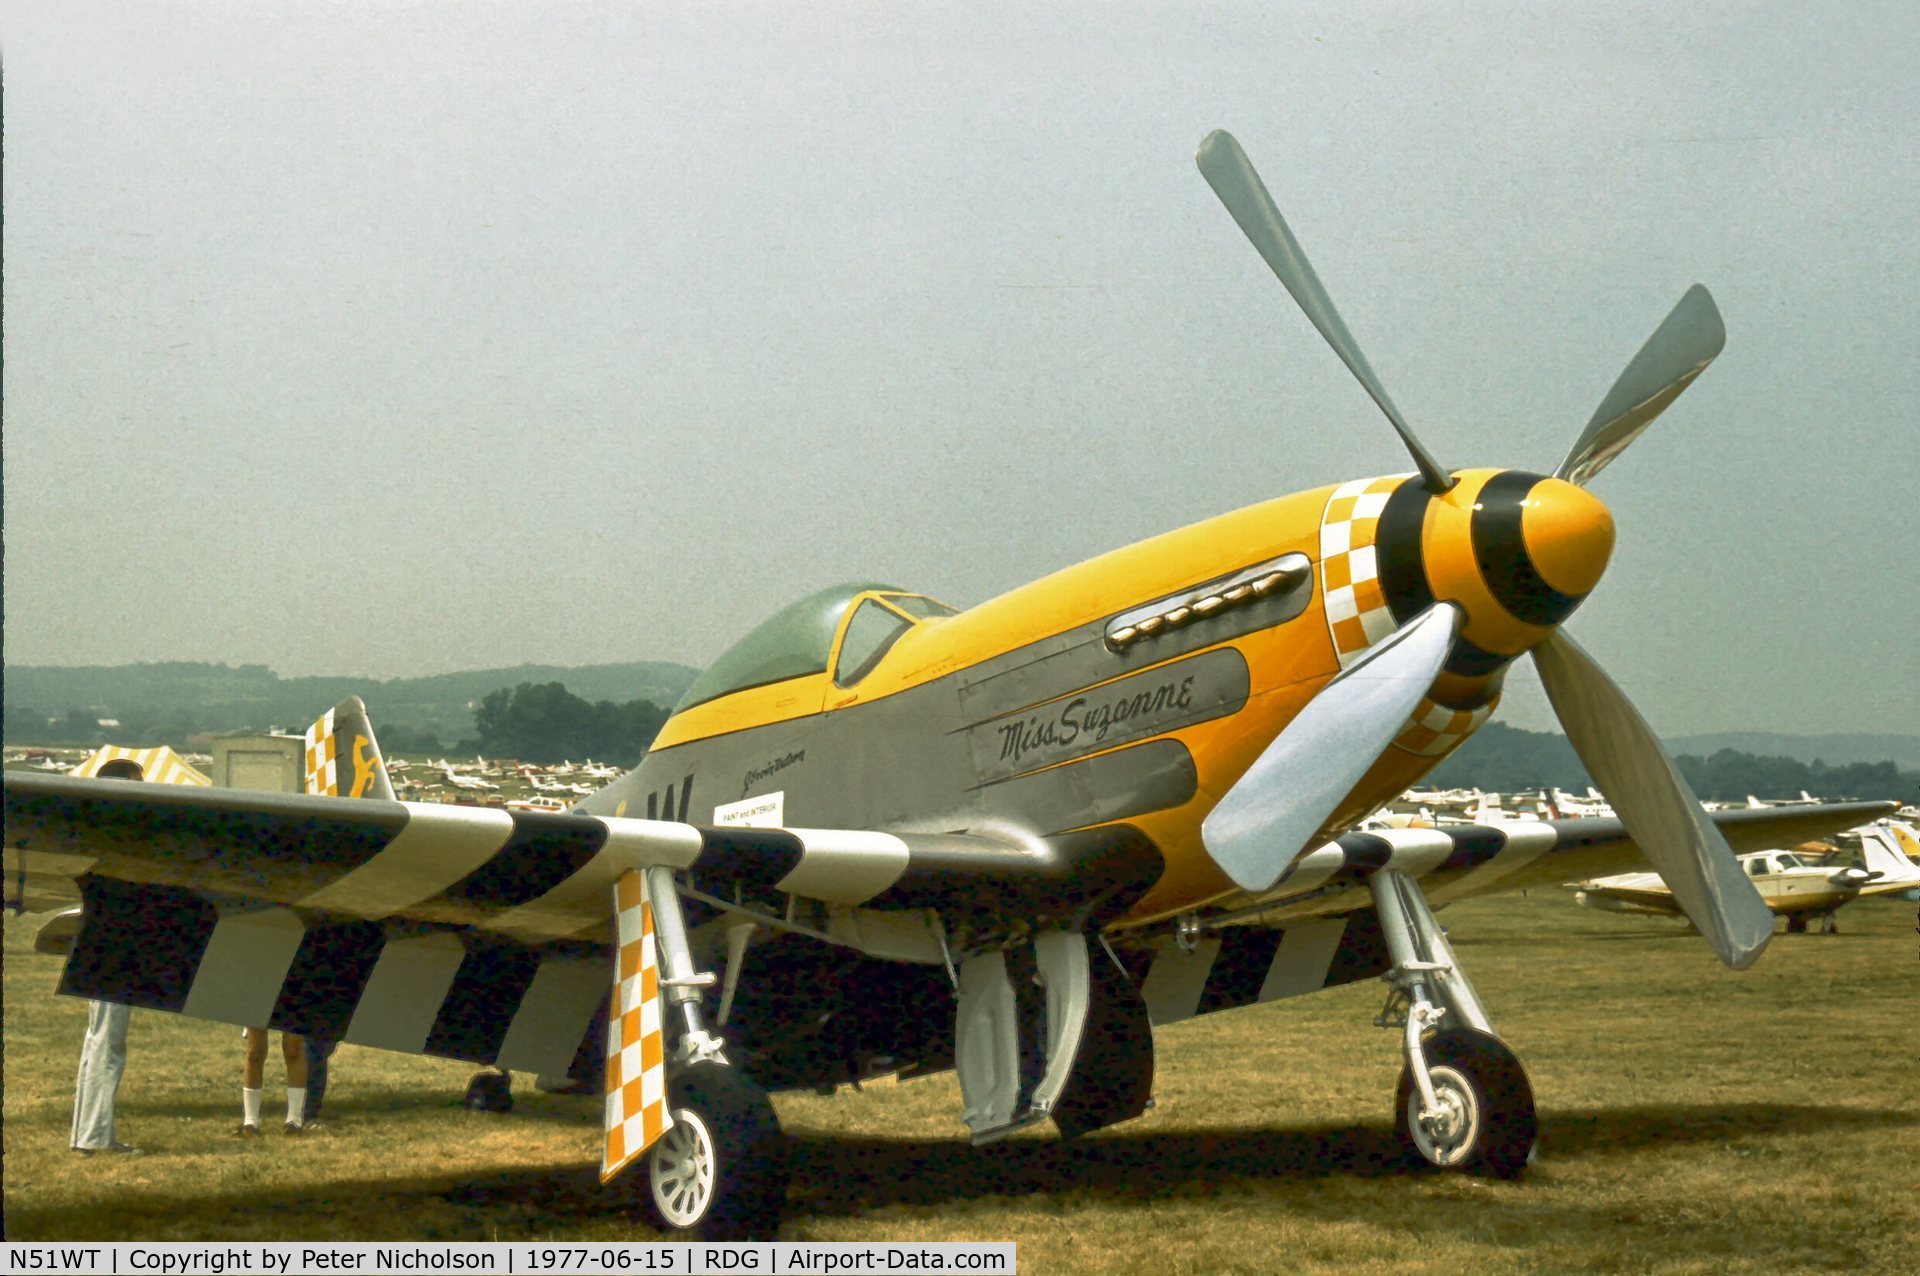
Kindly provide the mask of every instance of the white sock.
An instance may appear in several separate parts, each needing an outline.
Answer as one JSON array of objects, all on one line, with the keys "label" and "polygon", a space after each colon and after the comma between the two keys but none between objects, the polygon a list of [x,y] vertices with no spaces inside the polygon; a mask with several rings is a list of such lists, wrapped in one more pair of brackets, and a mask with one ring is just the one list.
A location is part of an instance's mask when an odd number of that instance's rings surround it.
[{"label": "white sock", "polygon": [[262,1090],[258,1088],[248,1088],[243,1086],[243,1120],[246,1125],[258,1126],[260,1121],[262,1098]]},{"label": "white sock", "polygon": [[287,1123],[301,1127],[304,1123],[304,1110],[306,1087],[298,1087],[288,1086],[287,1091]]}]

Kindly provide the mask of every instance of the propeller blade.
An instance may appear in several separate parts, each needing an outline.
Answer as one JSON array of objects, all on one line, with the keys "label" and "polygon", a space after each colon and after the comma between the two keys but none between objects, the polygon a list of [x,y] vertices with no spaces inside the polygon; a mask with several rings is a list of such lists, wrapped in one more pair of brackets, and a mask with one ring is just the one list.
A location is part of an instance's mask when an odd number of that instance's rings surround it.
[{"label": "propeller blade", "polygon": [[1261,754],[1202,822],[1202,842],[1218,866],[1244,891],[1269,890],[1404,727],[1447,659],[1458,626],[1459,611],[1445,603],[1432,607],[1332,680]]},{"label": "propeller blade", "polygon": [[1723,349],[1726,333],[1720,314],[1705,286],[1694,284],[1621,373],[1554,475],[1584,488],[1673,402]]},{"label": "propeller blade", "polygon": [[1556,631],[1532,652],[1546,690],[1568,738],[1630,834],[1671,890],[1675,901],[1728,967],[1744,970],[1756,960],[1771,938],[1774,918],[1716,826],[1710,820],[1647,723],[1608,675],[1564,632]]},{"label": "propeller blade", "polygon": [[1393,425],[1420,471],[1427,489],[1437,495],[1449,489],[1454,481],[1422,447],[1358,347],[1259,176],[1237,141],[1224,130],[1215,130],[1204,139],[1195,157],[1201,172],[1250,241],[1308,317]]}]

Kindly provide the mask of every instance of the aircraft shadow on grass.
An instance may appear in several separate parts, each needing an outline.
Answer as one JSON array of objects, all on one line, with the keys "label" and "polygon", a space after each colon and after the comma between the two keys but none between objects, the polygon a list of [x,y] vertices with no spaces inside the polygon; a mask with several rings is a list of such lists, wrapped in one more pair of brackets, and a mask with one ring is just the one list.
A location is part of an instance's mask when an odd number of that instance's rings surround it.
[{"label": "aircraft shadow on grass", "polygon": [[[1070,1195],[1126,1201],[1154,1199],[1178,1191],[1248,1182],[1304,1182],[1340,1176],[1373,1180],[1432,1175],[1434,1171],[1412,1164],[1385,1127],[1327,1126],[1275,1131],[1222,1130],[1107,1135],[1068,1143],[1038,1139],[976,1149],[962,1140],[886,1139],[806,1133],[791,1136],[791,1197],[795,1213],[857,1217],[887,1205],[936,1206],[992,1196]],[[1722,1143],[1767,1135],[1844,1132],[1920,1124],[1920,1115],[1826,1106],[1676,1104],[1546,1113],[1542,1141],[1546,1157],[1566,1160],[1654,1146]],[[605,1215],[606,1205],[590,1169],[559,1173],[519,1172],[478,1176],[440,1194],[466,1207],[531,1206],[558,1214]]]},{"label": "aircraft shadow on grass", "polygon": [[[1061,1196],[1126,1203],[1232,1184],[1310,1182],[1335,1177],[1386,1180],[1434,1173],[1412,1166],[1385,1127],[1311,1126],[1279,1131],[1197,1130],[1174,1133],[1116,1133],[1069,1143],[1035,1138],[977,1150],[965,1142],[801,1134],[792,1138],[791,1211],[797,1216],[857,1217],[883,1206],[936,1207],[991,1197]],[[405,1215],[409,1201],[440,1202],[472,1217],[474,1239],[493,1234],[503,1214],[535,1228],[601,1224],[631,1207],[600,1187],[593,1165],[560,1169],[516,1169],[473,1175],[437,1173],[330,1179],[318,1196],[313,1183],[290,1189],[260,1185],[183,1200],[179,1191],[102,1190],[83,1206],[41,1210],[9,1201],[9,1230],[17,1237],[68,1234],[76,1223],[124,1223],[134,1235],[157,1210],[202,1212],[212,1221],[243,1210],[261,1221],[263,1233],[299,1239],[308,1213],[325,1213],[331,1233],[359,1200],[378,1201],[382,1216]],[[1658,1104],[1545,1113],[1542,1147],[1550,1161],[1568,1161],[1659,1146],[1725,1144],[1771,1135],[1834,1134],[1920,1124],[1920,1114],[1835,1106],[1743,1104]],[[339,1129],[349,1139],[378,1119],[370,1112]],[[444,1226],[445,1212],[426,1209]]]}]

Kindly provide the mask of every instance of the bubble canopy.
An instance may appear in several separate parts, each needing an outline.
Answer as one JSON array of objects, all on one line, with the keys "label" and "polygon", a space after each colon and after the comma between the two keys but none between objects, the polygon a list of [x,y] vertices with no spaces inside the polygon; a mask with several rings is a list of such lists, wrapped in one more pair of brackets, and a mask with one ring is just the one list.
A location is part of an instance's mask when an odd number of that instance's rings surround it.
[{"label": "bubble canopy", "polygon": [[882,583],[864,582],[832,586],[800,599],[768,618],[727,650],[696,679],[675,707],[676,712],[739,690],[826,672],[836,636],[850,605],[864,594],[875,593],[915,618],[952,615],[951,607]]}]

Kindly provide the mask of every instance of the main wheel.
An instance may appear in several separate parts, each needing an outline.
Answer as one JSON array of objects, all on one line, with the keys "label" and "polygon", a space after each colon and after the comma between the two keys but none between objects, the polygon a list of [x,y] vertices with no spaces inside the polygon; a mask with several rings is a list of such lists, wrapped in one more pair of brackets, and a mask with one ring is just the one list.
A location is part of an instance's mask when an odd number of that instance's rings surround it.
[{"label": "main wheel", "polygon": [[656,1222],[668,1231],[716,1241],[772,1240],[777,1230],[786,1184],[785,1147],[776,1116],[765,1091],[732,1067],[704,1062],[687,1068],[669,1087],[673,1125],[652,1148],[647,1159],[648,1201]]},{"label": "main wheel", "polygon": [[1403,1068],[1397,1095],[1397,1131],[1410,1153],[1429,1165],[1503,1178],[1517,1178],[1528,1164],[1538,1136],[1537,1118],[1529,1081],[1516,1056],[1496,1037],[1469,1028],[1436,1032],[1424,1042],[1428,1069],[1440,1108],[1439,1118],[1427,1123],[1417,1119],[1419,1100],[1411,1069]]}]

